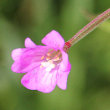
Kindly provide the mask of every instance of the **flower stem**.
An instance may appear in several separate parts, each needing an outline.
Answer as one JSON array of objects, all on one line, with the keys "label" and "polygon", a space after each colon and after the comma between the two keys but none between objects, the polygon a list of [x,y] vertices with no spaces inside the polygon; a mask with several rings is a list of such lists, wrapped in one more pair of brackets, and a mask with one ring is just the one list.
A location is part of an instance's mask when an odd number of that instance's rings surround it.
[{"label": "flower stem", "polygon": [[64,51],[68,52],[67,51],[67,50],[81,39],[91,32],[92,31],[100,24],[102,23],[109,18],[110,18],[110,8],[108,9],[102,13],[94,19],[88,24],[84,27],[77,33],[69,40],[65,43],[64,47]]}]

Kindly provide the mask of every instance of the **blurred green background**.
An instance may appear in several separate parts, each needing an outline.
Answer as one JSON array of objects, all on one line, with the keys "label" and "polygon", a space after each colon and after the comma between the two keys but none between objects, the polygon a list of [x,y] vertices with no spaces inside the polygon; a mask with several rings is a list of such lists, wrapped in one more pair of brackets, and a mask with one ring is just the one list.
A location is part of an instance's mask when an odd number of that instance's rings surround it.
[{"label": "blurred green background", "polygon": [[64,91],[56,87],[54,91],[48,94],[40,93],[42,92],[28,90],[21,85],[20,81],[23,74],[17,74],[12,72],[10,68],[13,62],[11,55],[11,51],[16,48],[24,48],[24,39],[29,36],[37,45],[41,44],[41,39],[49,32],[54,29],[58,31],[64,38],[66,42],[69,39],[79,30],[84,26],[91,20],[92,16],[96,16],[110,7],[110,0],[0,0],[0,110],[110,110],[110,20],[106,21],[95,30],[84,38],[84,39],[79,42],[72,47],[69,52],[69,57],[72,67],[70,74],[68,78],[68,83],[67,90]]}]

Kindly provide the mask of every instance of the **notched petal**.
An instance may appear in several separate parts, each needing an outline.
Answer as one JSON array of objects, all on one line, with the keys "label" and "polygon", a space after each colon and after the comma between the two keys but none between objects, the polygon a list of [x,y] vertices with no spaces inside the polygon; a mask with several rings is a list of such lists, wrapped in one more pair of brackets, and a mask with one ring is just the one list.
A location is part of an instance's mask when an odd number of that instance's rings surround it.
[{"label": "notched petal", "polygon": [[62,49],[64,45],[64,39],[62,37],[57,31],[53,30],[47,34],[42,40],[42,43],[48,46],[55,48]]}]

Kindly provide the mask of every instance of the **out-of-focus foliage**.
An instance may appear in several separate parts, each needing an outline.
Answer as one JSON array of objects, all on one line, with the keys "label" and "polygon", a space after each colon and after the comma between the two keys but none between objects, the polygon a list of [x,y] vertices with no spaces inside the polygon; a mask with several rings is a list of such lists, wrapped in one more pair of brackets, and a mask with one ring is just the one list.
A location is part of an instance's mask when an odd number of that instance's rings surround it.
[{"label": "out-of-focus foliage", "polygon": [[52,92],[48,94],[44,94],[37,91],[28,90],[21,85],[20,80],[23,74],[17,74],[12,72],[10,68],[13,62],[11,58],[11,51],[15,48],[24,48],[24,39],[29,36],[35,43],[40,44],[41,39],[49,32],[53,29],[59,31],[64,38],[66,40],[70,39],[75,33],[89,22],[87,18],[86,14],[84,14],[85,11],[92,15],[97,15],[110,7],[110,0],[1,0],[0,3],[0,110],[110,110],[110,20],[106,21],[90,34],[78,43],[71,48],[69,52],[69,57],[72,67],[68,80],[68,87],[66,91],[61,90],[57,88]]}]

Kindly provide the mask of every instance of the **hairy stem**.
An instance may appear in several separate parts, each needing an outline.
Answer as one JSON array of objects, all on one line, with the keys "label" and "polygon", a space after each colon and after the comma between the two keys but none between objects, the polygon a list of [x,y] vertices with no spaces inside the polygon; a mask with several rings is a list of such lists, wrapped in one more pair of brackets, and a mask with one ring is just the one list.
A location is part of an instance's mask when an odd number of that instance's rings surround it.
[{"label": "hairy stem", "polygon": [[102,13],[94,19],[88,24],[84,27],[77,33],[69,40],[65,43],[64,50],[65,51],[67,52],[68,48],[69,48],[79,41],[81,39],[91,32],[92,31],[100,24],[102,23],[109,18],[110,18],[110,9],[108,9]]}]

